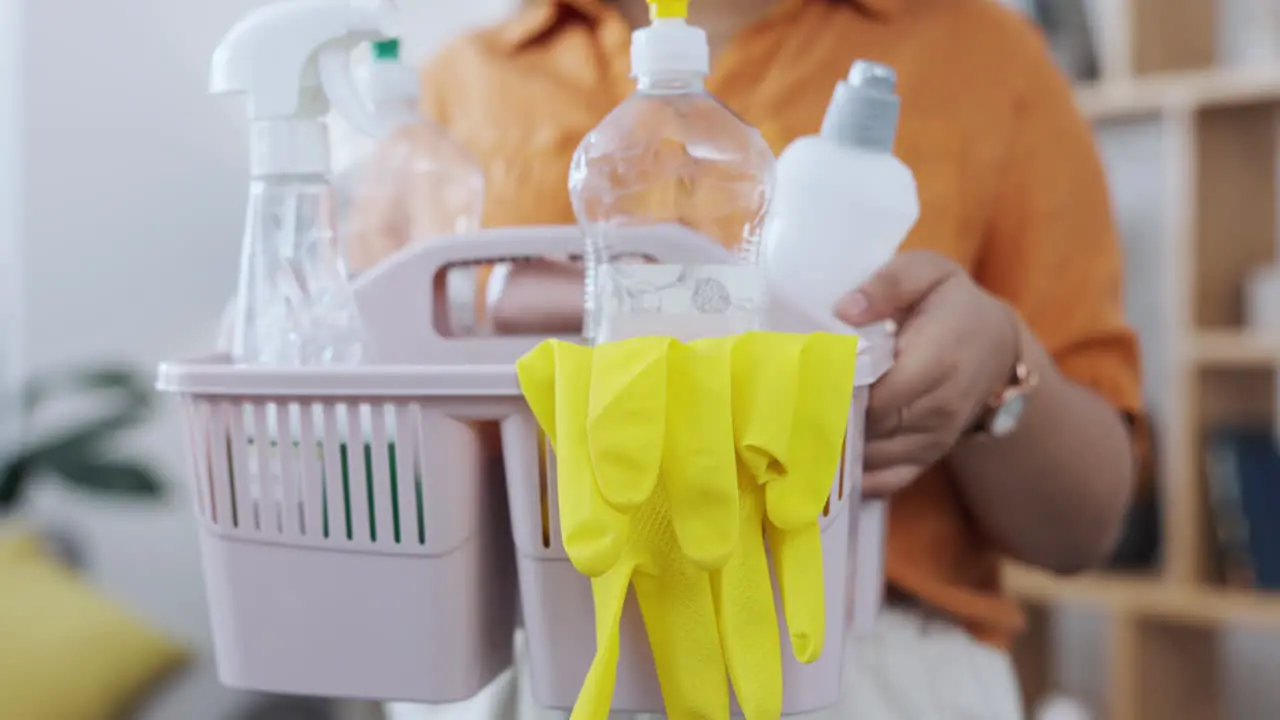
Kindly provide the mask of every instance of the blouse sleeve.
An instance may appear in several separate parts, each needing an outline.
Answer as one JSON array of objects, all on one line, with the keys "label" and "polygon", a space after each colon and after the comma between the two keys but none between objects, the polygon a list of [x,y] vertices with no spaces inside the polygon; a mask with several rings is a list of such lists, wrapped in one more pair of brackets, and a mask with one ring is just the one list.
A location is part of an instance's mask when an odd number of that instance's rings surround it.
[{"label": "blouse sleeve", "polygon": [[1028,74],[1018,102],[975,276],[980,283],[1012,304],[1056,361],[1063,373],[1100,394],[1130,418],[1138,417],[1141,406],[1140,358],[1136,337],[1123,316],[1122,257],[1107,192],[1106,182],[1090,127],[1075,107],[1071,87],[1040,43],[1024,65]]}]

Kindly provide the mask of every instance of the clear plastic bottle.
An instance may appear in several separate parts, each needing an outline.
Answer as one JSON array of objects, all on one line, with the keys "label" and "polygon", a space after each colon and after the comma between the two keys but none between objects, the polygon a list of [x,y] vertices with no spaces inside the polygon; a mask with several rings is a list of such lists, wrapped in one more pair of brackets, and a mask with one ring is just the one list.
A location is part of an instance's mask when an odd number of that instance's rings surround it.
[{"label": "clear plastic bottle", "polygon": [[351,365],[360,363],[364,344],[363,328],[339,249],[332,217],[332,190],[324,175],[310,176],[264,176],[251,182],[238,292],[236,296],[231,352],[237,362],[283,366],[326,365]]},{"label": "clear plastic bottle", "polygon": [[[703,82],[709,71],[709,53],[705,31],[686,24],[687,0],[651,0],[651,25],[634,31],[630,59],[638,89],[584,138],[574,155],[568,180],[575,214],[586,238],[586,286],[584,302],[584,334],[588,342],[603,342],[639,332],[635,323],[626,331],[616,325],[619,314],[736,313],[749,324],[764,301],[763,285],[757,270],[758,247],[773,182],[774,156],[761,134],[706,91]],[[675,267],[629,262],[613,250],[610,240],[626,227],[677,224],[702,234],[732,250],[737,267]]]},{"label": "clear plastic bottle", "polygon": [[405,246],[441,236],[476,231],[481,225],[485,187],[483,171],[478,161],[443,128],[421,115],[418,109],[419,91],[417,75],[400,61],[400,43],[395,39],[372,44],[372,59],[362,79],[362,93],[369,98],[373,113],[385,131],[370,155],[348,172],[350,177],[338,186],[350,195],[344,198],[339,222],[352,270],[361,271]]}]

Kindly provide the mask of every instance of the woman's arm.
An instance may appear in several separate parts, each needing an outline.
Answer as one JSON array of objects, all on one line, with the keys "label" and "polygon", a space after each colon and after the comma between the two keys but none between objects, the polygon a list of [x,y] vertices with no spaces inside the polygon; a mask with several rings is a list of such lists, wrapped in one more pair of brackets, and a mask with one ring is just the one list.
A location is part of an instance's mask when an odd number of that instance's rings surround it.
[{"label": "woman's arm", "polygon": [[1128,427],[1115,407],[1095,391],[1064,376],[1043,347],[1020,322],[1019,331],[1023,337],[1023,360],[1040,380],[1029,398],[1016,432],[1001,439],[981,437],[961,441],[948,459],[972,511],[985,529],[1017,559],[1064,573],[1083,570],[1103,562],[1115,543],[1134,483],[1135,459]]},{"label": "woman's arm", "polygon": [[1042,45],[1029,37],[1022,95],[1012,117],[1000,179],[975,280],[1017,310],[1027,363],[1040,374],[1040,386],[1032,392],[1018,431],[1004,440],[961,441],[949,459],[972,511],[991,535],[1017,558],[1061,572],[1080,570],[1104,561],[1121,529],[1134,480],[1137,455],[1124,415],[1135,415],[1140,408],[1140,370],[1136,338],[1124,320],[1121,249],[1114,226],[1105,179],[1089,127],[1075,107],[1071,89]]}]

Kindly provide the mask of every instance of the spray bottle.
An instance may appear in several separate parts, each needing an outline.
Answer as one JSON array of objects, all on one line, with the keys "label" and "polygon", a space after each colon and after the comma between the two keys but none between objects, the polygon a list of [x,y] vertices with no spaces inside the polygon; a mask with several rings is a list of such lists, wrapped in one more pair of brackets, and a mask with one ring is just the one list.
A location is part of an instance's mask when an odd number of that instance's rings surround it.
[{"label": "spray bottle", "polygon": [[[654,333],[694,337],[710,332],[742,332],[757,328],[765,296],[763,279],[756,265],[759,241],[773,182],[774,156],[761,134],[706,91],[703,81],[709,72],[709,47],[705,31],[686,22],[689,0],[650,0],[651,24],[632,33],[631,71],[638,88],[584,138],[572,159],[569,181],[574,212],[586,238],[585,337],[592,343]],[[733,265],[692,267],[629,262],[615,255],[612,237],[622,226],[676,224],[689,228],[735,252]]]},{"label": "spray bottle", "polygon": [[379,135],[381,127],[358,94],[350,71],[350,51],[362,42],[389,38],[396,13],[390,0],[291,0],[262,7],[242,20],[227,34],[213,56],[210,84],[212,94],[245,94],[250,122],[250,190],[230,351],[238,363],[285,366],[357,364],[364,346],[362,327],[333,225],[328,128],[323,120],[331,105],[356,129],[368,135]]}]

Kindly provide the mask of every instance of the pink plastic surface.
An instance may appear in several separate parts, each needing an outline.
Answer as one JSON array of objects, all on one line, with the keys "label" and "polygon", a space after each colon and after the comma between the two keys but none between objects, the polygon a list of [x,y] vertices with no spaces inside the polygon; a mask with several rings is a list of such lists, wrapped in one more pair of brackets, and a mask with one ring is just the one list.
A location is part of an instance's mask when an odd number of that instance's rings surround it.
[{"label": "pink plastic surface", "polygon": [[[512,364],[543,337],[446,338],[421,319],[435,317],[432,278],[452,264],[572,254],[581,244],[576,227],[496,229],[409,249],[360,277],[355,286],[375,365],[356,368],[269,369],[231,366],[224,358],[161,365],[158,388],[180,394],[187,413],[204,568],[220,676],[227,685],[277,692],[441,703],[472,696],[510,663],[516,592],[512,537],[524,625],[528,631],[535,696],[547,707],[571,708],[594,650],[589,581],[574,571],[560,544],[556,517],[554,460],[520,396]],[[831,503],[822,520],[828,620],[827,651],[817,663],[801,667],[785,648],[785,707],[787,714],[829,707],[839,696],[842,647],[860,619],[875,618],[883,588],[883,513],[869,515],[860,504],[862,436],[867,386],[892,363],[892,337],[870,330],[861,350],[843,475],[833,479]],[[662,706],[639,614],[632,605],[625,614],[615,709],[658,712]],[[668,264],[722,262],[725,251],[682,228],[641,229],[619,240],[620,250],[643,251]],[[834,319],[812,320],[774,296],[767,327],[791,332],[842,331]],[[473,421],[501,422],[507,492],[485,462]],[[368,447],[345,455],[348,490],[342,489],[344,447]],[[422,484],[420,503],[407,477]]]}]

